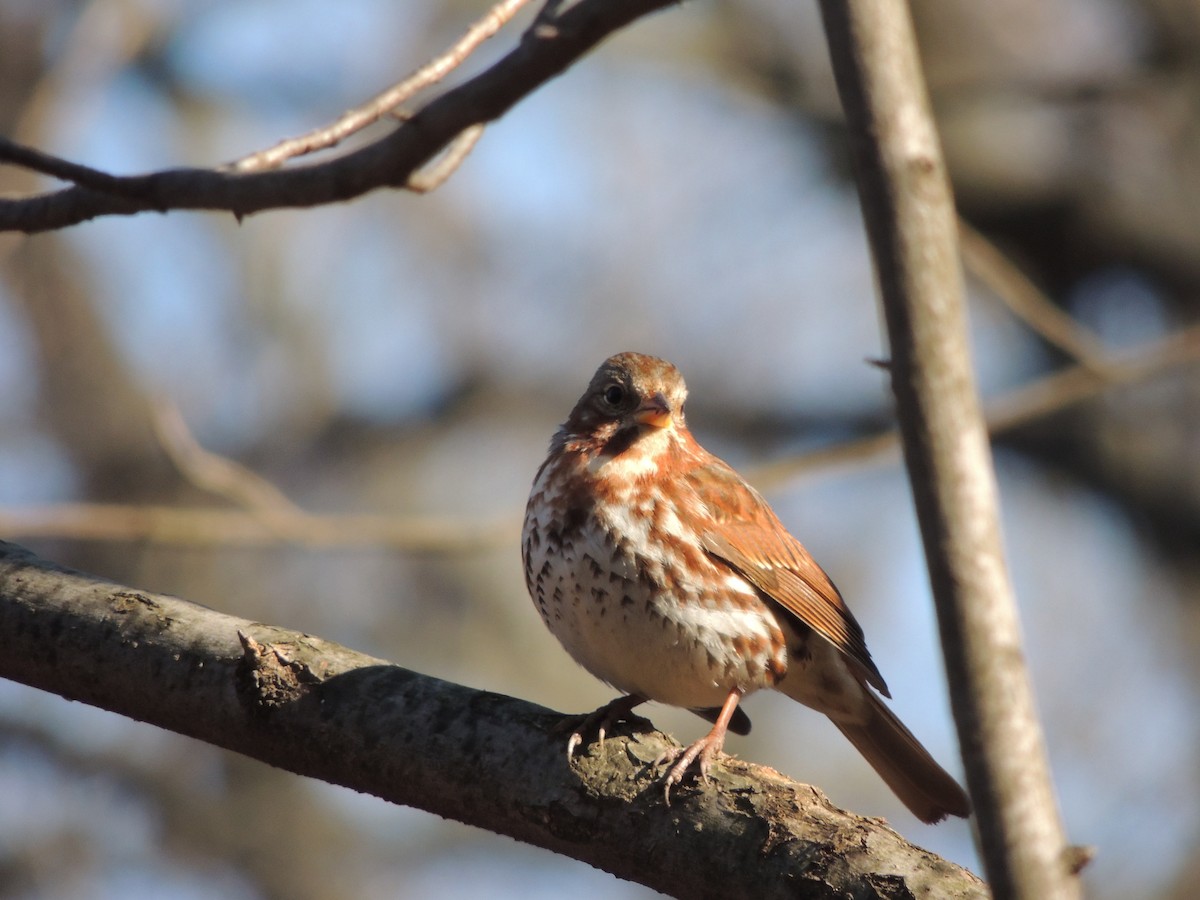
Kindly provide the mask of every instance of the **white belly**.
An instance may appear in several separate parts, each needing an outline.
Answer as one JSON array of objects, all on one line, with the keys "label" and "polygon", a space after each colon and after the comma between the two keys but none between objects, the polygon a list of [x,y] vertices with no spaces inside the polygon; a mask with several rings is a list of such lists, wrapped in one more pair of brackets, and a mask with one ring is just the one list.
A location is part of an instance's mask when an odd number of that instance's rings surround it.
[{"label": "white belly", "polygon": [[781,630],[770,607],[742,577],[709,559],[698,547],[666,545],[653,554],[632,552],[632,546],[650,546],[646,539],[650,521],[679,527],[672,511],[631,511],[622,504],[616,517],[597,511],[572,527],[528,515],[523,543],[530,593],[547,625],[571,656],[591,673],[621,691],[682,707],[718,707],[735,687],[747,692],[773,685],[787,668]]}]

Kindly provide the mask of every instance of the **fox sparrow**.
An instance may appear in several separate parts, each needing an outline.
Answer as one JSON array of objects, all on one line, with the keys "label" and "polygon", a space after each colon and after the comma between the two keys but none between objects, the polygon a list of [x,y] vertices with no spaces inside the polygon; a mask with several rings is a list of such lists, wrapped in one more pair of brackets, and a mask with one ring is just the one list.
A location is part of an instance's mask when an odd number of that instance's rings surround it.
[{"label": "fox sparrow", "polygon": [[605,361],[557,434],[533,484],[524,522],[522,546],[527,586],[543,620],[569,653],[590,672],[624,694],[592,715],[567,743],[569,756],[591,729],[603,740],[605,729],[648,699],[691,709],[715,723],[708,734],[674,757],[665,779],[667,796],[694,763],[704,779],[729,730],[747,734],[750,722],[737,705],[745,694],[771,687],[827,715],[914,814],[927,823],[971,812],[966,795],[876,694],[891,696],[865,645],[862,630],[830,579],[757,493],[731,467],[699,446],[683,420],[687,388],[678,370],[665,360],[624,352]]}]

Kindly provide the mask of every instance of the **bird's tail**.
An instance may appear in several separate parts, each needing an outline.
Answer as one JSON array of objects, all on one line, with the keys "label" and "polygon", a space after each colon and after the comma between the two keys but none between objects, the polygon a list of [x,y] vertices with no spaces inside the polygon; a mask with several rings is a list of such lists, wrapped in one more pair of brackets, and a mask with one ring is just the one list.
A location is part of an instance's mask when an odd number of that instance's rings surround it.
[{"label": "bird's tail", "polygon": [[832,720],[911,812],[925,823],[935,823],[950,815],[965,817],[970,815],[971,807],[967,796],[956,780],[943,769],[907,728],[872,691],[864,688],[864,693],[869,700],[867,716],[863,722]]}]

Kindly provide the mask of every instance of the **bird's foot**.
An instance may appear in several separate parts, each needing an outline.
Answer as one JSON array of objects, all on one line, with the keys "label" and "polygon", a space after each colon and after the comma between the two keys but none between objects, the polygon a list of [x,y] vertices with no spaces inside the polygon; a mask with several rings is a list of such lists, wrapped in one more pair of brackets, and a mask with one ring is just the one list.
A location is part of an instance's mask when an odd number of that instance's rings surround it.
[{"label": "bird's foot", "polygon": [[602,747],[606,736],[614,731],[619,723],[633,724],[640,728],[652,728],[651,722],[641,717],[632,715],[633,708],[645,702],[645,698],[638,695],[628,695],[616,699],[589,714],[569,717],[563,720],[554,731],[561,732],[572,729],[567,744],[567,757],[570,762],[577,748],[593,739]]},{"label": "bird's foot", "polygon": [[740,688],[733,688],[729,692],[715,720],[712,730],[705,736],[682,751],[672,750],[662,755],[661,762],[673,762],[664,779],[664,800],[670,805],[670,791],[672,786],[680,783],[692,764],[696,763],[700,779],[706,783],[713,760],[722,749],[729,725],[734,718],[744,691]]},{"label": "bird's foot", "polygon": [[670,764],[670,768],[664,778],[664,800],[670,805],[670,792],[673,785],[680,784],[690,768],[695,763],[699,779],[707,784],[713,760],[721,752],[724,741],[724,732],[719,733],[715,730],[686,748],[671,748],[656,758],[655,765]]}]

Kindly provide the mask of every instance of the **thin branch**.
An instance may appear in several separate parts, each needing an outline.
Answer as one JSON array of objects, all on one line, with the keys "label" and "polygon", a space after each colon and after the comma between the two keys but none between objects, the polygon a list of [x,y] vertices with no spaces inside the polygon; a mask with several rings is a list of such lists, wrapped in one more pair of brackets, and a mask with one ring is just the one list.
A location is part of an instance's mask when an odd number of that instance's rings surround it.
[{"label": "thin branch", "polygon": [[677,897],[728,897],[731,883],[745,896],[803,898],[882,897],[984,898],[987,890],[972,874],[906,842],[878,819],[866,819],[838,810],[815,788],[792,782],[774,771],[725,757],[715,766],[709,784],[679,791],[670,807],[662,802],[654,759],[675,742],[658,732],[616,736],[567,765],[559,714],[515,699],[423,676],[306,634],[229,616],[182,600],[129,589],[43,562],[13,544],[0,545],[0,675],[232,750],[289,771],[341,785],[544,847]]},{"label": "thin branch", "polygon": [[954,713],[990,885],[997,899],[1071,900],[1081,895],[1059,813],[1022,647],[1018,616],[1003,554],[994,469],[972,370],[954,204],[922,74],[907,0],[820,0],[838,90],[846,116],[864,216],[873,253],[888,330],[892,378],[903,444],[935,600]]},{"label": "thin branch", "polygon": [[27,539],[62,537],[81,540],[130,541],[193,546],[274,546],[288,544],[317,548],[374,546],[412,553],[468,553],[516,543],[520,530],[519,521],[506,519],[491,522],[457,520],[435,517],[395,516],[363,514],[338,515],[332,514],[273,515],[266,519],[259,513],[242,510],[91,503],[66,504],[0,509],[0,534]]},{"label": "thin branch", "polygon": [[[498,119],[523,98],[570,67],[605,38],[639,18],[672,5],[675,0],[579,0],[563,9],[547,10],[536,26],[526,31],[518,46],[482,73],[433,100],[395,130],[358,149],[321,163],[250,172],[203,168],[172,169],[88,185],[78,184],[58,191],[22,198],[0,200],[0,230],[35,232],[62,228],[101,216],[188,209],[227,211],[239,217],[270,209],[308,207],[349,200],[379,188],[404,188],[413,174],[469,128]],[[25,149],[10,142],[0,142],[0,162],[26,159]]]},{"label": "thin branch", "polygon": [[1104,374],[1105,345],[1097,336],[1059,308],[998,248],[984,236],[959,218],[959,239],[963,260],[968,270],[995,293],[1014,314],[1045,340],[1097,374]]},{"label": "thin branch", "polygon": [[425,89],[439,82],[468,58],[483,42],[492,37],[531,0],[502,0],[472,25],[460,39],[442,55],[432,60],[405,79],[385,90],[365,103],[346,112],[335,122],[302,135],[282,141],[269,148],[246,156],[221,168],[239,172],[251,172],[277,168],[289,159],[334,147],[346,138],[376,122]]},{"label": "thin branch", "polygon": [[101,192],[133,197],[144,196],[145,188],[122,176],[117,176],[83,165],[71,162],[0,137],[0,160],[36,173],[50,176]]},{"label": "thin branch", "polygon": [[152,404],[152,423],[159,443],[183,476],[192,484],[202,490],[218,495],[267,519],[306,518],[307,513],[283,494],[276,486],[238,462],[205,449],[197,441],[176,406],[165,399],[159,399]]},{"label": "thin branch", "polygon": [[413,193],[422,194],[429,193],[439,187],[458,169],[482,136],[485,127],[481,124],[472,126],[463,131],[450,145],[443,154],[423,169],[411,175],[404,187]]},{"label": "thin branch", "polygon": [[1119,356],[1109,355],[1093,361],[1093,365],[1082,365],[1061,371],[1010,392],[990,404],[988,416],[989,426],[995,434],[1024,425],[1057,411],[1103,393],[1112,387],[1137,383],[1179,367],[1196,364],[1200,359],[1200,326],[1192,326],[1154,342],[1130,354]]}]

